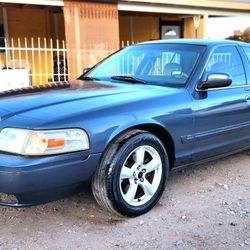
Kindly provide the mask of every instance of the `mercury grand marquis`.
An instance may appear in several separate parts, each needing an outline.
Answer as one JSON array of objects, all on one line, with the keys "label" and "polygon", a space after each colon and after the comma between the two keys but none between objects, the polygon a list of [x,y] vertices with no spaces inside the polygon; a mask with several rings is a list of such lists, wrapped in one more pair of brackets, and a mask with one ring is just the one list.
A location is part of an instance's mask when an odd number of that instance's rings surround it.
[{"label": "mercury grand marquis", "polygon": [[75,81],[67,82],[60,82],[44,86],[10,90],[0,93],[0,193],[6,198],[1,200],[0,205],[19,207],[39,204],[61,198],[72,193],[85,182],[91,182],[92,192],[99,205],[112,212],[127,216],[135,216],[145,213],[155,206],[163,192],[169,172],[179,170],[191,165],[196,165],[250,148],[250,46],[244,43],[226,40],[221,41],[207,40],[181,40],[152,41],[129,46],[115,53],[87,71]]}]

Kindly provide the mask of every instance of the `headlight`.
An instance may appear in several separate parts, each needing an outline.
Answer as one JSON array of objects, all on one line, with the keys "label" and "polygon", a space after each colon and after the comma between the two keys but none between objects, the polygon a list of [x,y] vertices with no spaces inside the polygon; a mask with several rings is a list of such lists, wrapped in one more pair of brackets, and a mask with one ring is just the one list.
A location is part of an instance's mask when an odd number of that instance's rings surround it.
[{"label": "headlight", "polygon": [[43,130],[39,131],[13,128],[4,128],[0,133],[0,151],[24,155],[43,155],[58,154],[77,151],[85,150],[89,149],[89,140],[86,132],[80,129],[71,129],[49,130]]}]

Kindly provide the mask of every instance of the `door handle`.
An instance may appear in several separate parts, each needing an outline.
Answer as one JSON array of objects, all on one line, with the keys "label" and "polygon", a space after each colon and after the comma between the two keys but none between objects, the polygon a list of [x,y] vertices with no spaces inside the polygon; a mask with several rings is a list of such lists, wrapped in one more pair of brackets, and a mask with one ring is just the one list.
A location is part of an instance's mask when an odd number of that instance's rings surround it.
[{"label": "door handle", "polygon": [[245,97],[246,101],[249,101],[250,99],[250,95],[248,95]]}]

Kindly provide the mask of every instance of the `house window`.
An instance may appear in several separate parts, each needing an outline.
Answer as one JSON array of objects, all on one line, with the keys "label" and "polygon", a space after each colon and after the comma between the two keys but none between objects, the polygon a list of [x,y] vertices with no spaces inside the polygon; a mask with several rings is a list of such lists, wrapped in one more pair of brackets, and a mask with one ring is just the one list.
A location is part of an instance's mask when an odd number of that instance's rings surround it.
[{"label": "house window", "polygon": [[175,21],[177,22],[169,21],[161,21],[160,19],[160,29],[161,39],[175,39],[182,38],[183,36],[183,21]]},{"label": "house window", "polygon": [[[5,47],[5,44],[4,37],[5,39],[4,34],[4,28],[3,24],[0,24],[0,48],[3,47]],[[3,49],[0,49],[0,53],[2,50]]]}]

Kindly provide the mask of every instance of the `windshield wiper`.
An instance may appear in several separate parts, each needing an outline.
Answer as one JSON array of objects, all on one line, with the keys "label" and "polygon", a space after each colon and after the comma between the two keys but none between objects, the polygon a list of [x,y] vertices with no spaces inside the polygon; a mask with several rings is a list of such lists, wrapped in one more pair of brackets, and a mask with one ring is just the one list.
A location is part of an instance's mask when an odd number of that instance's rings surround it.
[{"label": "windshield wiper", "polygon": [[120,75],[122,76],[112,76],[111,79],[121,81],[133,83],[145,83],[143,84],[147,83],[143,80],[132,76],[124,76]]},{"label": "windshield wiper", "polygon": [[100,79],[93,77],[85,76],[81,76],[77,79],[79,80],[92,81],[96,81],[100,80]]}]

